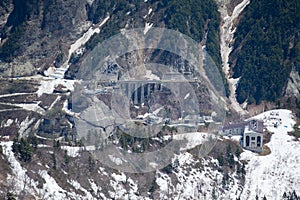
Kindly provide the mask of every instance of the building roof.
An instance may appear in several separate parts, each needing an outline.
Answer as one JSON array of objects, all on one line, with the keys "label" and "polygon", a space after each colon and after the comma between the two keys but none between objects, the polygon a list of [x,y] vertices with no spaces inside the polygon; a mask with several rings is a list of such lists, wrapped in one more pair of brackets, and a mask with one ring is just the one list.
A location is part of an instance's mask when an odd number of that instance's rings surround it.
[{"label": "building roof", "polygon": [[260,120],[250,120],[248,123],[248,125],[249,129],[256,132],[263,133],[264,127],[264,122]]},{"label": "building roof", "polygon": [[254,131],[256,132],[263,133],[264,127],[264,122],[260,120],[249,120],[251,121],[247,121],[235,123],[224,125],[222,129],[224,131],[229,129],[244,128],[247,126],[248,128],[248,130]]},{"label": "building roof", "polygon": [[239,128],[244,128],[247,124],[247,122],[238,122],[240,123],[235,123],[224,125],[222,129],[224,131],[225,130]]}]

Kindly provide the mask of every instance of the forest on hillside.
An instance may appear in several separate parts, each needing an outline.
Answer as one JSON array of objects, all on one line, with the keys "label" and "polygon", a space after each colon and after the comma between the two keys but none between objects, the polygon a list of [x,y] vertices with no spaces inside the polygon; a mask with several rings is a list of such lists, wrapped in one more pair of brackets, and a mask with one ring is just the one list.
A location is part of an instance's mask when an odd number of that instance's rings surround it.
[{"label": "forest on hillside", "polygon": [[[89,11],[89,19],[93,21],[94,23],[98,21],[114,7],[113,16],[114,19],[105,24],[102,30],[99,34],[95,34],[86,45],[87,49],[91,50],[99,43],[113,35],[117,34],[120,30],[122,28],[128,23],[130,28],[139,28],[144,25],[146,21],[140,16],[144,9],[149,9],[146,7],[151,7],[154,14],[147,20],[149,23],[153,23],[153,27],[165,27],[174,30],[176,30],[190,37],[203,45],[205,44],[207,52],[211,57],[223,76],[223,82],[225,85],[226,95],[229,95],[228,85],[221,69],[220,38],[220,34],[219,30],[221,18],[216,3],[210,0],[176,0],[170,1],[164,0],[154,1],[147,1],[146,6],[144,1],[135,0],[124,3],[119,1],[111,1],[109,4],[102,0],[94,2]],[[134,17],[134,21],[130,21],[130,17]],[[129,17],[125,15],[130,11]]]},{"label": "forest on hillside", "polygon": [[239,23],[235,35],[234,51],[230,54],[230,64],[233,69],[233,78],[241,77],[237,87],[237,99],[239,103],[243,103],[246,99],[249,104],[254,103],[259,104],[262,100],[273,101],[284,95],[284,90],[290,73],[293,67],[300,73],[300,65],[299,67],[300,56],[299,52],[300,46],[299,40],[300,20],[300,1],[296,0],[268,0],[264,1],[254,0],[246,7]]},{"label": "forest on hillside", "polygon": [[[220,23],[220,15],[217,6],[214,1],[206,0],[201,1],[195,0],[177,0],[171,1],[162,0],[158,1],[152,1],[146,2],[154,8],[155,17],[150,18],[150,22],[154,22],[154,26],[158,26],[162,21],[167,28],[180,31],[180,32],[189,36],[198,42],[202,41],[205,35],[205,31],[207,31],[207,39],[206,43],[208,52],[220,68],[221,64],[219,27]],[[95,2],[89,10],[89,19],[95,23],[112,10],[112,7],[114,7],[113,13],[116,20],[107,23],[100,34],[94,36],[92,40],[86,45],[90,50],[98,43],[120,31],[127,22],[120,20],[127,12],[131,11],[130,16],[135,17],[136,22],[132,25],[139,29],[140,23],[135,23],[141,19],[138,19],[139,13],[145,6],[143,1],[136,0],[127,2],[111,1],[110,3],[100,0]],[[208,27],[205,29],[206,23]]]}]

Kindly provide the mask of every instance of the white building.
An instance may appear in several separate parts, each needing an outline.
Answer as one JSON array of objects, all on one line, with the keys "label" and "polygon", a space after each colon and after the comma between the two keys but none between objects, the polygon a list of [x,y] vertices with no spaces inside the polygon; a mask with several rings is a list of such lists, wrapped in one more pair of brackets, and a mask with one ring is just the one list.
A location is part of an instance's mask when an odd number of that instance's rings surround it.
[{"label": "white building", "polygon": [[263,121],[256,120],[252,120],[248,122],[248,123],[245,127],[241,143],[243,147],[243,148],[258,152],[262,152],[263,138],[263,130],[264,128]]},{"label": "white building", "polygon": [[241,137],[240,143],[243,148],[253,151],[258,152],[262,152],[263,139],[263,135],[264,125],[263,121],[257,120],[252,120],[248,121],[231,124],[226,125],[221,129],[220,134],[231,137],[232,136],[236,135],[240,135]]}]

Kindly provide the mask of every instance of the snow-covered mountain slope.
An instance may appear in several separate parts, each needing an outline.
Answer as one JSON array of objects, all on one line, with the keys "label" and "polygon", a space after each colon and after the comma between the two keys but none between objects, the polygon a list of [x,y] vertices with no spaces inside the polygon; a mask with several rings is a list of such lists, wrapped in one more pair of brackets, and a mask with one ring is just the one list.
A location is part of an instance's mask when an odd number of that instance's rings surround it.
[{"label": "snow-covered mountain slope", "polygon": [[[198,157],[199,148],[207,134],[197,132],[184,135],[173,136],[175,140],[187,140],[185,146],[181,149],[180,153],[174,156],[170,165],[153,173],[139,174],[129,174],[114,170],[90,160],[86,148],[62,146],[58,149],[54,149],[51,145],[38,145],[39,156],[34,156],[34,160],[27,164],[19,161],[12,151],[12,141],[1,141],[2,157],[7,160],[11,172],[7,171],[6,185],[11,187],[15,190],[10,190],[14,195],[19,197],[25,194],[30,195],[31,200],[40,198],[49,199],[109,199],[113,198],[120,199],[235,199],[253,199],[257,197],[271,199],[281,199],[284,192],[293,192],[300,193],[300,176],[299,172],[300,154],[300,143],[287,133],[292,131],[295,123],[292,111],[280,109],[268,111],[253,117],[264,120],[268,130],[274,133],[267,145],[272,153],[264,156],[245,150],[240,154],[236,153],[238,149],[236,142],[220,138],[212,151],[206,157]],[[53,155],[57,167],[53,168]],[[68,165],[64,160],[68,158]],[[0,188],[2,195],[4,188]],[[279,124],[275,129],[274,124]]]},{"label": "snow-covered mountain slope", "polygon": [[[240,191],[241,177],[237,176],[236,172],[227,174],[222,173],[218,160],[213,158],[205,159],[198,159],[191,154],[186,152],[175,157],[178,161],[178,168],[170,175],[159,172],[157,172],[156,177],[156,181],[160,188],[159,199],[196,199],[200,200],[213,199],[235,199]],[[175,174],[176,178],[173,177]]]},{"label": "snow-covered mountain slope", "polygon": [[[262,113],[254,117],[254,118],[263,120],[267,126],[268,131],[274,133],[271,138],[270,142],[266,144],[272,152],[268,155],[264,156],[260,156],[251,152],[247,151],[241,154],[241,159],[249,161],[246,170],[247,174],[244,189],[240,199],[255,199],[256,194],[260,197],[264,196],[268,199],[282,199],[282,196],[285,191],[291,191],[295,190],[298,195],[300,192],[300,142],[295,140],[294,136],[289,136],[287,132],[293,131],[293,127],[295,123],[294,118],[290,110],[273,110]],[[278,128],[274,128],[274,124],[279,123]]]}]

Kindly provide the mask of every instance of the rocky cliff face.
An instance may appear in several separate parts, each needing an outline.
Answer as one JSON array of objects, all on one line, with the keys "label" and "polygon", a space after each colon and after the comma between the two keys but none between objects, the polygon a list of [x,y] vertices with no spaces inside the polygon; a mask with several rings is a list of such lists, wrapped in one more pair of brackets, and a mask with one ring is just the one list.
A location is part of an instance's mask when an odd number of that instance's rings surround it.
[{"label": "rocky cliff face", "polygon": [[20,76],[33,74],[52,65],[59,65],[67,58],[69,46],[84,31],[91,25],[87,20],[87,8],[88,2],[82,1],[32,1],[33,0],[17,1],[3,1],[4,7],[1,8],[7,13],[2,16],[1,31],[1,36],[2,40],[0,50],[1,54],[1,76]]},{"label": "rocky cliff face", "polygon": [[161,1],[139,1],[125,2],[113,1],[109,2],[99,1],[52,1],[54,2],[32,0],[20,1],[3,1],[3,8],[6,14],[2,15],[1,35],[2,41],[0,51],[0,56],[1,62],[0,66],[2,76],[19,76],[33,74],[46,68],[52,65],[57,67],[67,60],[69,46],[93,24],[97,25],[109,15],[110,18],[101,32],[93,36],[86,46],[86,50],[91,50],[96,44],[113,35],[120,32],[122,28],[138,28],[147,26],[166,27],[181,31],[199,42],[206,41],[207,50],[220,68],[219,35],[219,16],[216,5],[211,1],[206,1],[198,2],[194,1],[189,4],[184,4],[180,1],[169,2]]},{"label": "rocky cliff face", "polygon": [[0,28],[2,29],[6,23],[10,13],[12,12],[13,8],[12,0],[3,0],[1,1],[0,2]]}]

